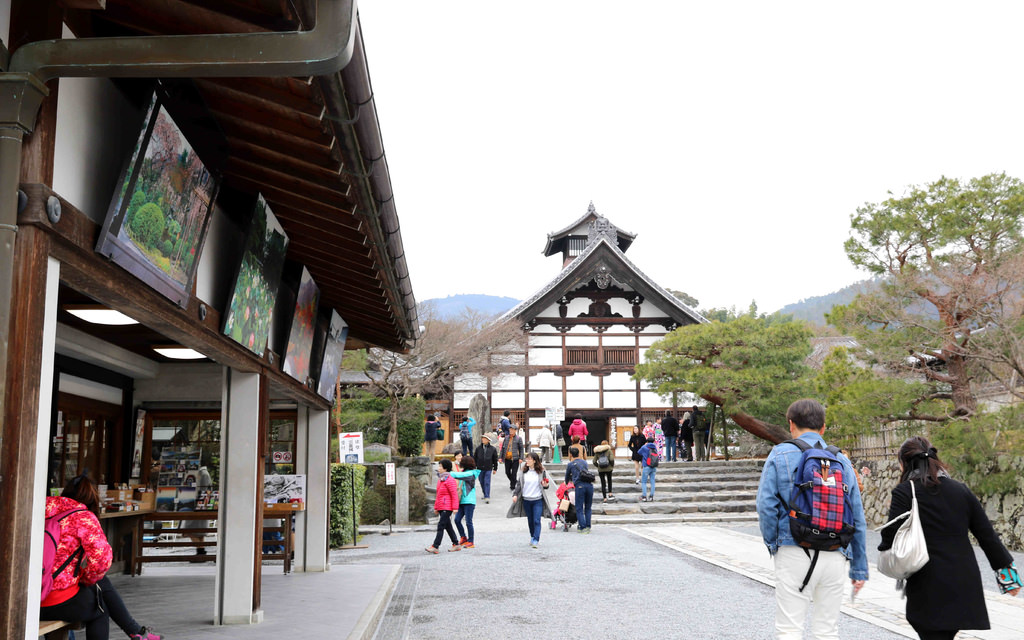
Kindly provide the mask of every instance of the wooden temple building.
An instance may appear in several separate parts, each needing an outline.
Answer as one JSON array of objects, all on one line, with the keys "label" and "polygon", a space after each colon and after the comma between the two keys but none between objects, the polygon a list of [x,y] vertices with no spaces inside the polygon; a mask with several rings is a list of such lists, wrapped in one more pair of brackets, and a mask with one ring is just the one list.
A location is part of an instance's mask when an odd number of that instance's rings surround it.
[{"label": "wooden temple building", "polygon": [[[264,615],[260,587],[265,475],[292,474],[305,477],[305,508],[294,517],[294,571],[328,571],[329,414],[341,350],[371,345],[404,352],[418,337],[418,321],[354,0],[159,0],[0,0],[0,508],[0,640],[37,637],[45,495],[85,469],[102,484],[157,487],[157,510],[193,506],[188,478],[200,463],[211,470],[220,501],[205,519],[218,521],[215,551],[217,578],[209,613],[216,624],[260,622]],[[122,567],[139,541],[108,533]],[[117,314],[116,325],[88,313]],[[165,463],[170,450],[183,457],[176,465]],[[267,616],[290,615],[267,604]]]},{"label": "wooden temple building", "polygon": [[[456,424],[467,410],[473,395],[485,395],[495,417],[509,409],[513,421],[530,429],[530,441],[536,440],[536,427],[544,425],[547,407],[564,407],[566,427],[577,412],[586,420],[592,444],[606,439],[621,449],[626,446],[633,426],[657,418],[673,408],[673,399],[659,396],[643,382],[631,379],[636,364],[642,361],[646,348],[678,326],[706,322],[705,318],[649,278],[625,255],[636,236],[612,224],[590,204],[585,214],[561,230],[547,235],[544,256],[558,256],[562,267],[558,275],[529,298],[505,314],[502,320],[516,320],[529,335],[528,353],[519,356],[537,372],[528,376],[508,374],[487,378],[475,375],[458,376],[452,405]],[[676,397],[674,406],[692,406],[694,397]]]}]

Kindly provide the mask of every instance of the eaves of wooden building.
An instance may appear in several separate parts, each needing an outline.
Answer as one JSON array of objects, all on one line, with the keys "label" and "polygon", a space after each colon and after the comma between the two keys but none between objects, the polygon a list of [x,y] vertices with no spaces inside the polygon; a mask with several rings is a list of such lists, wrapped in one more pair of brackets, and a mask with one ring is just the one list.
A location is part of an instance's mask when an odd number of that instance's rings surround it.
[{"label": "eaves of wooden building", "polygon": [[[31,638],[37,621],[44,497],[48,490],[87,467],[104,484],[165,482],[149,475],[149,454],[174,437],[219,460],[221,507],[216,559],[221,576],[211,613],[218,623],[259,622],[263,476],[283,471],[306,476],[306,509],[296,520],[296,570],[327,570],[328,414],[338,372],[329,350],[372,345],[403,352],[417,339],[418,322],[355,4],[352,0],[70,1],[0,0],[0,345],[0,638]],[[174,192],[151,203],[162,215],[152,244],[119,254],[97,249],[148,227],[132,227],[144,179]],[[121,312],[129,325],[99,325],[71,314],[78,309]],[[263,308],[262,324],[246,338],[231,337],[232,312],[247,322]],[[191,350],[198,359],[186,364],[154,351],[157,346]],[[245,289],[242,277],[254,263],[263,279]],[[258,304],[233,306],[243,292],[265,294]],[[301,308],[307,309],[308,334],[295,338]],[[131,268],[122,260],[132,252],[145,256]],[[301,307],[307,291],[315,291],[312,306]],[[281,282],[267,277],[275,265]]]}]

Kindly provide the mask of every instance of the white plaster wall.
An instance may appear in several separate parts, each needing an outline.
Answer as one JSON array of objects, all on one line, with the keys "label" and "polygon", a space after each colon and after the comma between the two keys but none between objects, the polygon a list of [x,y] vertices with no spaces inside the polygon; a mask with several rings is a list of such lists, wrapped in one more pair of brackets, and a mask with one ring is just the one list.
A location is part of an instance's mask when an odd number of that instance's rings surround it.
[{"label": "white plaster wall", "polygon": [[453,404],[455,409],[468,409],[470,401],[477,392],[455,392],[453,395]]},{"label": "white plaster wall", "polygon": [[[58,97],[53,186],[54,190],[96,223],[103,222],[122,168],[138,139],[144,114],[127,101],[109,79],[79,78],[62,78],[60,82]],[[73,37],[65,27],[65,38]]]},{"label": "white plaster wall", "polygon": [[233,284],[231,275],[224,276],[233,270],[236,265],[223,264],[227,255],[235,258],[240,236],[237,228],[227,217],[215,201],[206,238],[196,271],[196,297],[214,306],[226,304]]},{"label": "white plaster wall", "polygon": [[617,426],[620,427],[627,426],[631,428],[637,424],[636,416],[619,416],[616,418]]},{"label": "white plaster wall", "polygon": [[589,335],[577,336],[566,336],[566,346],[591,346],[595,347],[598,346],[598,335],[590,330]]},{"label": "white plaster wall", "polygon": [[505,354],[500,354],[492,355],[491,360],[493,364],[501,366],[507,366],[520,365],[525,363],[525,354],[519,353],[507,353]]},{"label": "white plaster wall", "polygon": [[600,402],[600,394],[597,392],[588,392],[576,391],[574,392],[568,392],[566,398],[567,407],[580,408],[595,408],[599,406]]},{"label": "white plaster wall", "polygon": [[155,378],[147,380],[136,380],[134,398],[135,403],[176,401],[211,402],[218,402],[222,400],[223,377],[223,367],[215,363],[162,364],[159,375]]},{"label": "white plaster wall", "polygon": [[541,349],[531,349],[529,357],[531,365],[540,366],[561,366],[563,359],[561,349],[549,348],[543,348]]},{"label": "white plaster wall", "polygon": [[606,336],[603,337],[602,342],[604,346],[635,346],[635,338],[631,336]]},{"label": "white plaster wall", "polygon": [[574,375],[566,376],[566,390],[595,390],[599,389],[599,379],[588,373],[575,373]]},{"label": "white plaster wall", "polygon": [[608,301],[613,313],[618,313],[625,317],[632,317],[632,306],[629,301],[621,298],[615,298]]},{"label": "white plaster wall", "polygon": [[551,406],[560,406],[562,401],[562,396],[561,391],[535,391],[531,390],[529,395],[531,408],[545,408]]},{"label": "white plaster wall", "polygon": [[530,377],[530,386],[531,390],[561,390],[562,386],[562,378],[550,372],[541,372]]},{"label": "white plaster wall", "polygon": [[631,378],[629,374],[624,372],[614,372],[605,377],[604,383],[604,387],[606,390],[613,389],[623,390],[624,389],[635,389],[636,383]]},{"label": "white plaster wall", "polygon": [[[530,417],[528,420],[528,426],[533,427],[542,427],[547,424],[544,417],[543,416],[539,417]],[[535,433],[539,435],[539,429],[537,429]],[[531,433],[534,433],[534,429],[531,429]]]},{"label": "white plaster wall", "polygon": [[486,389],[487,384],[484,376],[477,374],[458,374],[455,379],[456,388],[463,389]]},{"label": "white plaster wall", "polygon": [[641,403],[642,407],[656,407],[671,406],[671,398],[665,398],[653,392],[647,391],[643,391],[641,394]]},{"label": "white plaster wall", "polygon": [[123,401],[123,394],[121,389],[82,378],[61,373],[59,383],[59,391],[82,397],[120,406]]},{"label": "white plaster wall", "polygon": [[492,392],[492,406],[510,409],[518,409],[525,408],[525,393],[521,391],[517,392]]},{"label": "white plaster wall", "polygon": [[515,390],[521,390],[525,389],[525,377],[513,374],[501,374],[492,379],[492,389]]},{"label": "white plaster wall", "polygon": [[536,313],[536,317],[558,317],[558,304],[551,304]]},{"label": "white plaster wall", "polygon": [[667,312],[657,306],[648,300],[645,299],[641,306],[641,317],[655,317],[668,315]]},{"label": "white plaster wall", "polygon": [[639,338],[639,342],[640,346],[649,346],[656,342],[665,336],[664,330],[659,327],[657,333],[649,334],[641,334]]},{"label": "white plaster wall", "polygon": [[604,394],[604,406],[607,408],[623,408],[636,409],[636,395],[635,391],[629,392],[610,392],[606,391]]},{"label": "white plaster wall", "polygon": [[541,346],[552,346],[561,347],[561,336],[539,336],[530,334],[529,341],[530,346],[538,347]]},{"label": "white plaster wall", "polygon": [[639,362],[643,363],[647,361],[646,358],[646,354],[648,349],[642,347],[638,349],[638,356]]},{"label": "white plaster wall", "polygon": [[539,333],[557,333],[557,331],[552,325],[548,324],[539,324],[532,332]]},{"label": "white plaster wall", "polygon": [[[586,298],[576,298],[568,303],[566,316],[569,318],[576,318],[579,314],[588,312],[590,307],[591,301]],[[554,308],[554,315],[558,315],[557,304]]]},{"label": "white plaster wall", "polygon": [[582,334],[597,335],[594,331],[587,326],[582,325],[578,325],[571,328],[568,333],[573,334]]}]

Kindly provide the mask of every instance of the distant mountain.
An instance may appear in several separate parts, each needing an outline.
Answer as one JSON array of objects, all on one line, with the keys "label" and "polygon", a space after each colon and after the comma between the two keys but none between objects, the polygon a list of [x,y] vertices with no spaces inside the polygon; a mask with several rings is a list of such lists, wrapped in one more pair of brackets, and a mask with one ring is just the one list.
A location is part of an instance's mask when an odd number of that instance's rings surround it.
[{"label": "distant mountain", "polygon": [[481,294],[459,294],[441,298],[428,299],[422,302],[423,306],[430,306],[435,314],[442,319],[449,319],[457,317],[463,313],[467,308],[487,315],[498,316],[515,307],[520,301],[510,297],[496,296]]},{"label": "distant mountain", "polygon": [[777,312],[784,315],[789,313],[796,319],[801,319],[816,325],[826,325],[825,314],[831,311],[834,306],[850,303],[857,294],[873,286],[873,280],[865,280],[853,284],[834,292],[820,296],[813,296],[785,306]]}]

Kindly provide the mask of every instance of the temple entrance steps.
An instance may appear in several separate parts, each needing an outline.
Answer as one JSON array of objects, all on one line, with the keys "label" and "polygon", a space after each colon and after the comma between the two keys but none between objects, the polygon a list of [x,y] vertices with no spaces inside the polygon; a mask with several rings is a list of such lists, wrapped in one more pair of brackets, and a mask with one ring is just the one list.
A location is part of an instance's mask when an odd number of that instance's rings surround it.
[{"label": "temple entrance steps", "polygon": [[[640,486],[634,482],[633,462],[627,459],[617,458],[612,478],[614,498],[602,503],[600,479],[595,482],[595,496],[592,511],[595,524],[633,524],[686,523],[757,522],[755,499],[763,461],[759,459],[719,460],[704,462],[662,462],[657,471],[655,502],[640,502]],[[556,483],[564,478],[565,464],[548,464],[548,472]],[[596,472],[593,464],[589,464],[592,471]]]}]

